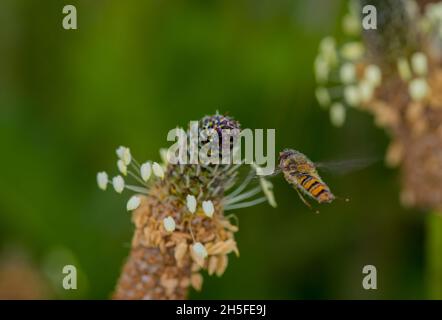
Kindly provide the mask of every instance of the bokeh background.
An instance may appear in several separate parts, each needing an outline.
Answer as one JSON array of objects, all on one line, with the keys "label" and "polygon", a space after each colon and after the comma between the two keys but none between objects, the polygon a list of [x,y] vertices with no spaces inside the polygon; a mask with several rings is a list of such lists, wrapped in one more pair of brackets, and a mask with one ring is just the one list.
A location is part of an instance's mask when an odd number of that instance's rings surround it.
[{"label": "bokeh background", "polygon": [[[106,299],[110,296],[129,248],[133,228],[125,208],[128,193],[101,192],[96,185],[96,171],[115,172],[115,147],[127,144],[138,160],[159,160],[158,148],[169,146],[165,136],[170,129],[219,110],[240,120],[244,128],[275,128],[277,149],[291,147],[302,151],[315,160],[329,160],[365,156],[383,157],[388,141],[386,134],[374,126],[370,115],[350,109],[347,122],[339,130],[330,124],[328,114],[316,104],[312,67],[320,38],[331,34],[340,37],[340,19],[347,6],[346,1],[244,0],[209,1],[119,0],[75,1],[1,0],[0,8],[0,296],[9,298],[15,290],[28,296],[64,299]],[[399,203],[399,172],[385,168],[381,161],[363,170],[343,176],[323,175],[335,194],[351,198],[351,202],[338,201],[320,208],[320,215],[312,213],[280,176],[273,179],[278,208],[274,209],[265,204],[238,211],[241,229],[237,236],[241,257],[231,259],[229,267],[222,278],[205,276],[203,291],[190,293],[196,299],[238,298],[277,299],[344,299],[427,298],[424,241],[425,216],[422,212],[405,209]],[[61,288],[62,265],[75,264],[79,271],[78,290],[66,291]],[[376,265],[378,273],[378,291],[367,291],[362,288],[362,267],[368,264]],[[78,30],[64,30],[62,9],[65,4],[75,4],[78,15]]]}]

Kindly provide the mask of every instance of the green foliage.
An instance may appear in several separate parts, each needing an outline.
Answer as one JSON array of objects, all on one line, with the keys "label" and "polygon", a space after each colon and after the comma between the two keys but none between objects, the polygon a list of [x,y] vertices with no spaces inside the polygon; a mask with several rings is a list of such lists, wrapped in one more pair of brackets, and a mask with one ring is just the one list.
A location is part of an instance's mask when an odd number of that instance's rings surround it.
[{"label": "green foliage", "polygon": [[[125,199],[98,190],[95,182],[96,172],[114,166],[114,149],[121,144],[130,146],[139,159],[159,160],[158,149],[169,145],[165,138],[168,130],[216,111],[227,112],[241,122],[243,128],[276,128],[277,148],[291,147],[303,151],[313,159],[342,159],[351,155],[383,154],[387,140],[383,133],[374,127],[369,115],[351,111],[343,129],[331,128],[327,115],[315,103],[312,66],[319,40],[337,25],[340,9],[336,1],[102,1],[70,1],[78,10],[78,30],[62,30],[62,4],[58,1],[2,0],[0,6],[0,133],[1,156],[0,161],[0,245],[16,243],[25,248],[44,269],[54,250],[68,252],[82,271],[78,286],[85,289],[77,294],[56,290],[60,298],[107,298],[113,289],[131,242],[132,227],[125,209]],[[351,198],[351,203],[338,202],[319,207],[321,214],[315,215],[299,201],[298,196],[278,177],[274,179],[278,209],[264,204],[237,212],[241,222],[237,240],[242,257],[232,260],[223,278],[206,277],[203,291],[192,295],[196,298],[424,298],[422,239],[423,218],[418,212],[403,210],[398,201],[397,172],[386,169],[380,164],[361,172],[343,177],[323,176],[335,194]],[[379,288],[375,293],[362,290],[362,267],[367,264],[378,266]]]}]

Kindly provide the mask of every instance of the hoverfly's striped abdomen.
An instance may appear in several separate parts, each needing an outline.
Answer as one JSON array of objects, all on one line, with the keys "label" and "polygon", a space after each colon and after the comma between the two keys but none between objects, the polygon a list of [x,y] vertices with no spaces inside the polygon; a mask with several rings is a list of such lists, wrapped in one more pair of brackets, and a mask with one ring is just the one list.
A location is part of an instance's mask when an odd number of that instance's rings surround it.
[{"label": "hoverfly's striped abdomen", "polygon": [[328,203],[334,200],[335,198],[326,184],[317,177],[307,174],[299,174],[296,176],[298,184],[303,190],[303,191],[315,199],[320,203]]},{"label": "hoverfly's striped abdomen", "polygon": [[284,175],[285,180],[299,190],[308,195],[320,203],[330,203],[336,198],[331,192],[328,186],[323,182],[318,173],[313,162],[309,160],[306,156],[295,150],[287,149],[280,153],[280,162],[279,166]]}]

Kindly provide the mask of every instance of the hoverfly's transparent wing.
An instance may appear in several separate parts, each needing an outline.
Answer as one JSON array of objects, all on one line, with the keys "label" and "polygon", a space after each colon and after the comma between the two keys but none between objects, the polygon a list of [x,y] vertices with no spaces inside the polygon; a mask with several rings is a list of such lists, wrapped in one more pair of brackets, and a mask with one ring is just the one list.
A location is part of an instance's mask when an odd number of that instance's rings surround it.
[{"label": "hoverfly's transparent wing", "polygon": [[371,165],[380,160],[380,158],[376,157],[368,157],[364,158],[359,158],[343,160],[335,161],[318,162],[314,164],[319,170],[330,173],[340,175],[345,174],[356,171],[361,170]]}]

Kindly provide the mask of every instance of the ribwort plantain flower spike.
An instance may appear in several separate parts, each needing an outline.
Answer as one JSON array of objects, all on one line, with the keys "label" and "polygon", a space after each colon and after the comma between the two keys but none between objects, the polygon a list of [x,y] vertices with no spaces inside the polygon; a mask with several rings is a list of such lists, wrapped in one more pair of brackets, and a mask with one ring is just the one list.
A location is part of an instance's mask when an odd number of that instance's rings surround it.
[{"label": "ribwort plantain flower spike", "polygon": [[[120,176],[113,177],[112,183],[115,190],[119,193],[126,189],[136,193],[127,203],[127,210],[132,211],[132,219],[136,227],[128,259],[124,266],[113,297],[117,299],[182,299],[186,297],[190,286],[197,290],[201,290],[203,279],[199,271],[207,269],[209,274],[222,275],[227,267],[230,253],[239,254],[234,235],[239,230],[223,213],[228,210],[236,210],[268,201],[271,206],[276,206],[271,184],[261,175],[258,180],[253,178],[259,170],[253,165],[245,179],[239,179],[239,170],[246,164],[200,164],[175,164],[167,162],[167,153],[163,148],[160,152],[163,164],[152,161],[145,162],[141,165],[132,155],[128,147],[119,147],[116,152],[119,160],[119,172],[127,174],[127,182]],[[240,134],[240,124],[234,118],[218,114],[205,116],[198,123],[198,137],[204,137],[199,141],[198,148],[217,140],[220,153],[228,149],[233,150],[233,144],[229,141],[222,141],[224,131],[231,133],[233,137]],[[102,189],[107,183],[107,174],[102,172],[97,175],[98,186]],[[202,135],[206,131],[214,132],[213,136]],[[192,134],[189,124],[188,135]]]},{"label": "ribwort plantain flower spike", "polygon": [[[353,107],[370,112],[374,115],[375,124],[386,129],[393,139],[384,159],[389,166],[403,165],[403,186],[400,199],[404,205],[421,207],[442,208],[442,171],[436,168],[442,167],[442,158],[436,150],[442,150],[442,2],[387,0],[355,0],[350,2],[350,15],[357,19],[359,26],[362,22],[361,11],[353,9],[368,4],[376,6],[378,15],[378,25],[376,30],[362,30],[360,34],[353,33],[347,42],[339,45],[327,35],[327,43],[334,43],[338,56],[336,64],[327,64],[327,81],[317,81],[316,97],[320,106],[329,105],[331,123],[336,126],[344,126],[347,108]],[[319,44],[318,57],[325,56],[323,41]],[[356,72],[354,77],[349,63],[354,64]],[[343,21],[343,25],[354,24]],[[416,164],[420,164],[418,173]],[[338,83],[333,79],[339,79]]]}]

